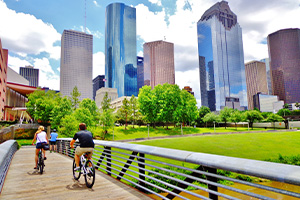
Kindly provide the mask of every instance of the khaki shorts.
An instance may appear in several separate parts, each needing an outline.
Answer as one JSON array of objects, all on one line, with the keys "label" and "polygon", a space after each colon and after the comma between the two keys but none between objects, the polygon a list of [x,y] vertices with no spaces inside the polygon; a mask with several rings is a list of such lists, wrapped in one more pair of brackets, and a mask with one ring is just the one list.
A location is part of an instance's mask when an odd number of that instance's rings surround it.
[{"label": "khaki shorts", "polygon": [[83,154],[89,152],[88,157],[89,158],[91,158],[94,150],[94,148],[88,147],[83,147],[77,146],[75,152],[75,154],[79,156],[79,157]]}]

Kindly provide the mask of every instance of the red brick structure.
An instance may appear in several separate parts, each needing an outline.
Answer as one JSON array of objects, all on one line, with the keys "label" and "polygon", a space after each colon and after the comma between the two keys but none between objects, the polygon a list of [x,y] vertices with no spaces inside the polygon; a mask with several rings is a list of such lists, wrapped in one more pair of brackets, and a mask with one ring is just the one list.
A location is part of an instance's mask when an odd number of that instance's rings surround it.
[{"label": "red brick structure", "polygon": [[4,107],[6,104],[6,93],[7,75],[7,69],[8,55],[8,51],[7,49],[3,49],[2,47],[1,38],[0,41],[0,120],[3,120],[4,114]]}]

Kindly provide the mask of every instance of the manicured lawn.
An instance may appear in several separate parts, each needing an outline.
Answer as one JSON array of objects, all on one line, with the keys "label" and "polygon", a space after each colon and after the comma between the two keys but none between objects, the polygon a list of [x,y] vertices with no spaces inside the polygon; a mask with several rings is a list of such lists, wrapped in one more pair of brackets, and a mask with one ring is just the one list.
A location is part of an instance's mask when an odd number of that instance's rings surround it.
[{"label": "manicured lawn", "polygon": [[271,158],[278,158],[279,154],[286,156],[296,155],[300,154],[300,132],[267,132],[263,133],[255,133],[237,134],[215,135],[210,135],[190,137],[175,138],[152,140],[137,142],[134,143],[154,146],[177,149],[198,152],[244,158],[254,159],[259,160],[263,160]]},{"label": "manicured lawn", "polygon": [[[120,127],[115,127],[114,129],[114,140],[124,140],[140,138],[148,138],[148,128],[145,126],[140,127],[136,126],[133,129],[132,126],[128,126],[126,131],[124,126]],[[157,127],[155,128],[149,127],[149,137],[159,137],[166,136],[181,135],[181,129],[182,128],[178,127],[169,126],[167,131],[166,127]],[[183,133],[184,135],[193,134],[210,133],[214,133],[214,127],[210,128],[199,128],[187,127],[183,127]],[[222,128],[224,127],[219,128],[219,127],[215,129],[216,132],[239,132],[248,131],[248,127],[241,127],[237,128],[237,131],[234,127]],[[254,128],[253,131],[263,131],[267,129],[261,128]],[[108,131],[112,134],[112,130]],[[110,140],[112,140],[113,139],[111,136]],[[252,131],[252,129],[249,130]]]}]

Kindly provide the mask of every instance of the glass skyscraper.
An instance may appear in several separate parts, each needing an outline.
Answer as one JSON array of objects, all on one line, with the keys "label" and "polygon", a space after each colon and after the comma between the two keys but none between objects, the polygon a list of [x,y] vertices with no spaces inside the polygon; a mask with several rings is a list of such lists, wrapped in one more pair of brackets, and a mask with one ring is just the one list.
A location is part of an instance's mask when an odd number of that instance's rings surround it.
[{"label": "glass skyscraper", "polygon": [[81,94],[79,100],[86,98],[94,99],[93,98],[92,73],[93,63],[93,36],[82,32],[71,30],[64,30],[61,41],[61,59],[60,82],[60,91],[63,96],[70,96],[75,86],[77,86],[78,90]]},{"label": "glass skyscraper", "polygon": [[200,89],[202,105],[207,106],[213,111],[220,111],[226,104],[226,99],[234,98],[238,98],[242,109],[246,109],[248,104],[247,101],[247,93],[245,75],[244,57],[242,39],[242,32],[241,28],[237,22],[237,17],[230,9],[228,2],[224,1],[217,3],[205,12],[197,24],[198,42],[198,49],[200,73]]},{"label": "glass skyscraper", "polygon": [[136,36],[136,9],[132,7],[127,6],[122,3],[112,3],[106,7],[106,14],[105,18],[106,22],[105,27],[105,77],[107,80],[105,83],[105,87],[113,88],[117,88],[119,97],[125,96],[129,96],[133,95],[137,96],[137,65]]}]

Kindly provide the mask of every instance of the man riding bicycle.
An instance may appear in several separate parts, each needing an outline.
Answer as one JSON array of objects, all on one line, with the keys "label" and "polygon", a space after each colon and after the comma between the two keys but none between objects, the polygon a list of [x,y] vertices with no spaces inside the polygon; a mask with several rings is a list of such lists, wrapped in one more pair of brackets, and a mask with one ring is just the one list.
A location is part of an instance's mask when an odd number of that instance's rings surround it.
[{"label": "man riding bicycle", "polygon": [[87,153],[88,159],[91,159],[93,154],[94,148],[93,136],[91,132],[86,130],[86,124],[84,123],[80,123],[79,125],[79,129],[80,131],[76,133],[70,143],[70,147],[73,148],[75,147],[73,146],[77,138],[79,140],[80,144],[80,146],[77,146],[75,152],[75,157],[76,169],[74,170],[78,171],[80,170],[79,161],[80,163],[80,158],[82,154]]}]

